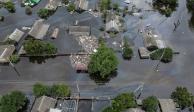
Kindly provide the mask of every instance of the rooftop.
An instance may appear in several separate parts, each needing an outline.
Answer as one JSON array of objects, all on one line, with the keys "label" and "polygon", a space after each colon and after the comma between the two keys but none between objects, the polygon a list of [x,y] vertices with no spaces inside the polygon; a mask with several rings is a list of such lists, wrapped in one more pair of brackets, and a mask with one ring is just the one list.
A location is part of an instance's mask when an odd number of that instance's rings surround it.
[{"label": "rooftop", "polygon": [[88,4],[89,4],[87,0],[77,0],[75,1],[76,7],[77,9],[88,10]]},{"label": "rooftop", "polygon": [[15,50],[15,46],[13,45],[1,45],[0,48],[0,63],[5,63],[9,62],[9,58],[13,53]]},{"label": "rooftop", "polygon": [[72,34],[77,36],[84,35],[88,35],[89,37],[90,33],[90,27],[88,26],[69,26],[69,34]]},{"label": "rooftop", "polygon": [[49,24],[45,24],[43,19],[38,19],[40,20],[36,20],[32,27],[33,28],[29,31],[29,35],[35,38],[36,39],[44,40],[43,39],[45,35],[46,35],[48,30],[50,26]]},{"label": "rooftop", "polygon": [[14,31],[8,38],[17,42],[19,42],[23,36],[24,34],[24,32],[20,31],[22,30],[16,29]]},{"label": "rooftop", "polygon": [[175,104],[173,100],[171,99],[159,99],[159,101],[162,112],[177,112]]},{"label": "rooftop", "polygon": [[39,97],[38,100],[37,98],[31,111],[32,112],[47,112],[51,109],[49,108],[54,108],[57,102],[57,100],[53,98],[45,96],[41,96],[43,97]]}]

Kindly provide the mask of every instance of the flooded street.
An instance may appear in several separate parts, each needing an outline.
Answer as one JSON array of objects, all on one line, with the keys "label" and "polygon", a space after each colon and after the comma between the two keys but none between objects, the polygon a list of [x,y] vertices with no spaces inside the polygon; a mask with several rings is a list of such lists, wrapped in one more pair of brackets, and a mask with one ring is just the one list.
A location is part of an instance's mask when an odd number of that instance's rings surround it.
[{"label": "flooded street", "polygon": [[[172,91],[177,86],[185,86],[194,93],[194,63],[193,59],[194,55],[194,31],[190,24],[191,16],[188,12],[186,6],[186,0],[179,0],[179,5],[176,10],[171,16],[167,18],[161,15],[156,11],[147,11],[152,9],[148,3],[143,2],[143,0],[134,0],[134,4],[136,4],[138,8],[142,9],[143,19],[133,16],[128,15],[124,18],[127,26],[127,32],[123,35],[128,35],[128,38],[134,42],[134,56],[131,61],[127,61],[123,60],[121,54],[116,54],[119,59],[118,75],[104,85],[97,85],[94,81],[90,79],[89,75],[84,73],[77,73],[71,66],[69,57],[61,57],[51,58],[46,60],[40,64],[36,62],[30,62],[28,58],[21,58],[21,61],[16,66],[19,73],[18,75],[11,66],[4,65],[0,65],[0,93],[5,93],[12,90],[18,89],[30,93],[33,83],[41,81],[46,84],[61,83],[67,83],[76,93],[76,80],[80,86],[80,90],[83,95],[87,93],[91,96],[106,95],[114,95],[123,92],[132,91],[136,89],[141,82],[145,84],[142,96],[143,97],[150,95],[155,95],[162,98],[168,98]],[[57,10],[57,12],[46,21],[51,24],[51,29],[55,28],[56,26],[60,28],[60,33],[58,38],[54,40],[47,38],[45,40],[53,42],[57,47],[59,53],[68,53],[77,52],[82,49],[74,38],[68,35],[66,31],[68,25],[74,24],[75,20],[79,20],[81,25],[87,25],[92,27],[92,34],[99,37],[101,24],[100,18],[96,18],[87,12],[72,15],[67,12],[65,8],[62,7]],[[138,52],[138,48],[144,45],[143,44],[142,35],[137,31],[148,24],[150,24],[157,29],[166,43],[176,51],[181,53],[178,55],[174,55],[174,58],[172,62],[168,64],[160,63],[159,67],[159,71],[156,71],[156,66],[159,61],[145,60],[140,60]],[[31,26],[38,17],[35,12],[46,4],[46,0],[42,0],[41,3],[33,8],[33,13],[30,17],[25,14],[25,8],[20,7],[20,3],[16,3],[16,13],[12,14],[3,9],[0,9],[0,14],[5,15],[5,21],[0,23],[0,39],[1,41],[16,28],[20,29],[24,26]],[[180,25],[174,32],[174,22],[180,20]],[[121,1],[121,6],[125,4],[120,0],[116,0],[117,2]]]}]

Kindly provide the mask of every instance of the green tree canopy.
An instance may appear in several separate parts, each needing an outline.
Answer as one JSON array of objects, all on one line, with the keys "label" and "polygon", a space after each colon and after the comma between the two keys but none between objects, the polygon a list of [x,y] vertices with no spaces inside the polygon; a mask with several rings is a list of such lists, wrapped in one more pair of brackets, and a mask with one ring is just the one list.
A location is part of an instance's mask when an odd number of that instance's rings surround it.
[{"label": "green tree canopy", "polygon": [[17,112],[22,109],[25,105],[27,101],[27,99],[23,93],[19,91],[14,91],[9,94],[7,94],[3,96],[2,97],[0,100],[0,112]]},{"label": "green tree canopy", "polygon": [[33,87],[33,94],[37,97],[44,96],[42,95],[47,95],[48,93],[48,89],[50,89],[46,86],[39,83],[36,83]]},{"label": "green tree canopy", "polygon": [[133,50],[130,48],[129,44],[125,38],[124,40],[123,51],[122,55],[124,59],[131,59],[133,55]]},{"label": "green tree canopy", "polygon": [[43,8],[39,9],[39,11],[37,13],[40,18],[47,19],[51,14],[51,13],[48,9],[44,8]]},{"label": "green tree canopy", "polygon": [[143,100],[143,109],[147,112],[157,112],[159,104],[158,100],[155,96],[151,96]]},{"label": "green tree canopy", "polygon": [[24,50],[28,53],[26,54],[33,55],[43,55],[56,54],[57,50],[57,48],[51,43],[43,41],[30,39],[31,40],[27,40],[24,45]]},{"label": "green tree canopy", "polygon": [[161,61],[167,63],[167,62],[171,62],[173,58],[173,50],[170,48],[166,48],[162,49],[159,49],[150,54],[150,58],[153,60],[160,60],[161,58]]},{"label": "green tree canopy", "polygon": [[112,102],[112,106],[108,107],[103,110],[103,112],[122,112],[130,108],[135,108],[137,105],[135,99],[135,97],[133,93],[123,93],[114,98]]},{"label": "green tree canopy", "polygon": [[69,12],[75,11],[75,5],[72,3],[68,5],[67,10]]},{"label": "green tree canopy", "polygon": [[111,0],[100,0],[100,9],[101,11],[105,11],[111,8]]},{"label": "green tree canopy", "polygon": [[178,105],[183,109],[187,107],[188,107],[192,106],[193,102],[193,95],[186,89],[188,88],[182,87],[178,87],[175,89],[176,90],[172,92],[171,97],[175,102],[177,102]]},{"label": "green tree canopy", "polygon": [[104,80],[108,78],[112,75],[111,73],[115,71],[117,68],[118,62],[117,58],[114,53],[112,49],[105,47],[107,46],[103,43],[102,43],[99,48],[98,48],[96,53],[91,56],[91,59],[88,66],[88,71],[91,76],[94,76],[100,79]]},{"label": "green tree canopy", "polygon": [[50,90],[51,94],[50,92],[51,96],[58,97],[66,97],[70,96],[71,92],[68,86],[67,86],[63,84],[58,84],[60,85],[53,85]]},{"label": "green tree canopy", "polygon": [[4,6],[9,12],[14,13],[16,11],[14,3],[10,1],[9,1],[5,3],[4,2]]}]

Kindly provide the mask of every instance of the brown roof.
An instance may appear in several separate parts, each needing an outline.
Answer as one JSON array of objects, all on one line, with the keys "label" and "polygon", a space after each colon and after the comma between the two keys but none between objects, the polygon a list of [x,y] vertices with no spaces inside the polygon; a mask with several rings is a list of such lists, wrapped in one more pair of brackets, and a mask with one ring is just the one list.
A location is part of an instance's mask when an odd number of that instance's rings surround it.
[{"label": "brown roof", "polygon": [[45,96],[43,96],[37,99],[36,100],[34,105],[31,111],[32,112],[49,112],[50,107],[51,108],[54,108],[57,102],[57,100],[53,98]]},{"label": "brown roof", "polygon": [[19,42],[23,36],[24,34],[24,32],[20,31],[22,30],[16,29],[14,31],[8,38],[17,42]]}]

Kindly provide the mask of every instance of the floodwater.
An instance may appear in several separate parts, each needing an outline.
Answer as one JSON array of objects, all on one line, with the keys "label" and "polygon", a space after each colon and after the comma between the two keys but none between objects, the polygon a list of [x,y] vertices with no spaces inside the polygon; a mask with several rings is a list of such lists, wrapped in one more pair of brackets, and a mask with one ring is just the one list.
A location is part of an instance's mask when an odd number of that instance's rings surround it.
[{"label": "floodwater", "polygon": [[[190,91],[194,93],[194,63],[193,59],[194,55],[194,31],[193,27],[194,20],[191,14],[187,10],[185,0],[179,0],[179,5],[176,10],[171,16],[167,18],[156,11],[147,11],[152,9],[150,5],[142,0],[133,0],[137,7],[142,9],[143,13],[143,20],[138,17],[128,15],[124,18],[128,29],[124,35],[128,35],[129,39],[133,41],[134,45],[134,52],[135,54],[131,61],[126,61],[122,59],[121,54],[117,54],[119,60],[118,75],[104,85],[97,85],[94,81],[90,79],[88,74],[83,73],[77,74],[71,66],[70,61],[68,57],[58,57],[45,60],[40,64],[36,62],[30,62],[28,58],[21,58],[21,61],[15,66],[19,74],[16,73],[12,67],[5,65],[0,65],[0,92],[5,93],[17,89],[27,92],[30,92],[33,84],[40,81],[46,84],[61,83],[66,83],[73,89],[71,90],[77,92],[76,84],[76,80],[79,84],[81,95],[94,96],[114,96],[122,92],[134,91],[140,83],[145,83],[141,98],[150,95],[155,95],[162,98],[168,98],[172,90],[177,86],[186,86]],[[73,36],[69,36],[66,31],[66,28],[70,25],[74,24],[75,20],[79,20],[81,25],[90,25],[92,28],[92,34],[99,37],[100,33],[99,28],[101,27],[102,23],[99,18],[95,18],[90,14],[86,12],[82,14],[76,14],[72,15],[67,12],[66,9],[61,7],[57,11],[57,12],[46,21],[51,24],[51,29],[58,27],[60,28],[60,32],[59,36],[56,40],[52,40],[47,37],[44,40],[52,42],[58,47],[60,53],[67,53],[76,52],[82,49],[75,40]],[[140,60],[138,54],[138,47],[143,46],[141,33],[140,35],[137,30],[148,24],[150,24],[158,30],[167,44],[176,51],[181,53],[178,55],[174,55],[173,62],[168,64],[160,63],[158,70],[160,71],[156,71],[156,66],[159,61],[144,60]],[[47,0],[42,0],[41,3],[33,8],[33,14],[30,16],[25,15],[25,9],[20,7],[20,3],[16,3],[17,9],[15,14],[9,14],[5,9],[0,9],[0,13],[6,17],[4,22],[0,23],[0,40],[2,40],[16,28],[20,29],[24,26],[31,26],[37,18],[36,11],[45,5]],[[180,20],[180,25],[174,32],[174,22]],[[122,0],[114,0],[123,6]]]}]

